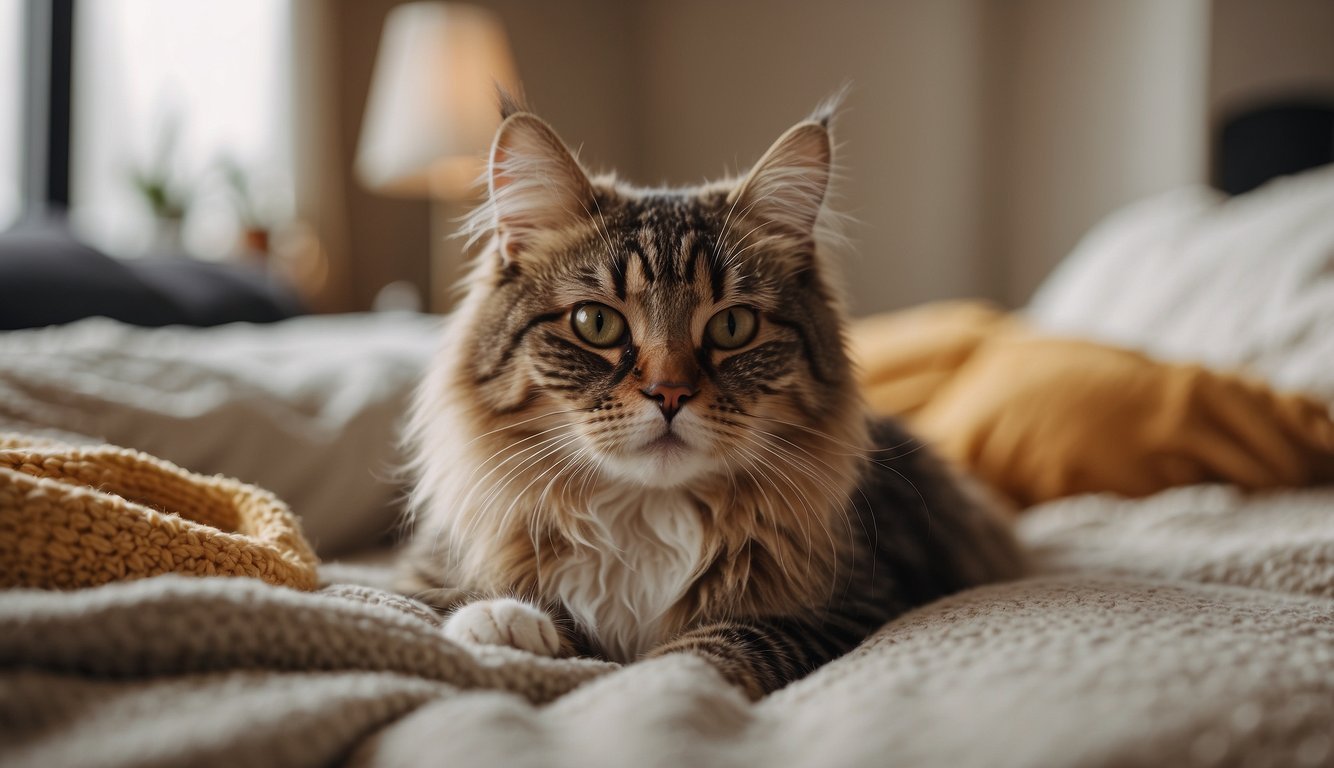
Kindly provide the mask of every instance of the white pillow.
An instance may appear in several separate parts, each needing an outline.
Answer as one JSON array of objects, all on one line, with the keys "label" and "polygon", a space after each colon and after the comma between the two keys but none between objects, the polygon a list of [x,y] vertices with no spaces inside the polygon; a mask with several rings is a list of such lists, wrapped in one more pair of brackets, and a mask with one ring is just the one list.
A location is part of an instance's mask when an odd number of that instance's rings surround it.
[{"label": "white pillow", "polygon": [[394,529],[403,488],[396,478],[398,428],[413,390],[439,340],[438,319],[407,315],[307,316],[269,325],[236,324],[214,328],[137,328],[98,317],[64,326],[0,334],[0,430],[38,431],[68,439],[79,435],[151,453],[198,473],[228,475],[272,490],[302,518],[304,531],[322,556],[368,547]]},{"label": "white pillow", "polygon": [[1141,201],[1113,214],[1091,232],[1039,289],[1027,311],[1036,327],[1056,334],[1083,336],[1144,350],[1162,359],[1199,362],[1218,368],[1241,370],[1266,379],[1279,388],[1306,391],[1334,403],[1334,169],[1333,165],[1274,181],[1250,193],[1229,199],[1204,188],[1181,189]]}]

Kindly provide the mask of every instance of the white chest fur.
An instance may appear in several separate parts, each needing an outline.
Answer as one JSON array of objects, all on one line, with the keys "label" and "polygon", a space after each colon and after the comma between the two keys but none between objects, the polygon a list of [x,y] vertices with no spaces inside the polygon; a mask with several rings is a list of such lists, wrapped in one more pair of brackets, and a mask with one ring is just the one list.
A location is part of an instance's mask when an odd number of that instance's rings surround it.
[{"label": "white chest fur", "polygon": [[607,491],[592,498],[586,517],[591,535],[584,541],[575,542],[574,548],[555,571],[555,590],[577,621],[596,636],[609,656],[618,661],[631,661],[661,641],[663,614],[681,598],[703,560],[703,529],[691,498],[677,491],[634,488]]}]

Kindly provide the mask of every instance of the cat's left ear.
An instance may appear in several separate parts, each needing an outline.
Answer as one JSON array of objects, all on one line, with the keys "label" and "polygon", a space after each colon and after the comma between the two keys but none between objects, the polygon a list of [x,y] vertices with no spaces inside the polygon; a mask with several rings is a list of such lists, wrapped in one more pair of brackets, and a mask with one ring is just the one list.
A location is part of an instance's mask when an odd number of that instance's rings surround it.
[{"label": "cat's left ear", "polygon": [[771,146],[729,198],[739,216],[753,217],[769,222],[800,236],[812,236],[829,186],[832,160],[832,141],[828,127],[828,114],[800,122],[788,130]]},{"label": "cat's left ear", "polygon": [[509,260],[521,258],[531,251],[534,242],[543,232],[565,227],[586,217],[594,204],[592,184],[572,153],[549,125],[531,113],[519,111],[508,115],[498,130],[492,148],[489,167],[489,191],[495,226],[503,258]]}]

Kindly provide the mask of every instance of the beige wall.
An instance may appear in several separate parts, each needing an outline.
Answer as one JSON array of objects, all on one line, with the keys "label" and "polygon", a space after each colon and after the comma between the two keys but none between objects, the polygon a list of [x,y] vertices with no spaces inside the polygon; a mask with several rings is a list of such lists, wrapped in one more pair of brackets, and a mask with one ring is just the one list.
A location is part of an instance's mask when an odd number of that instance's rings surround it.
[{"label": "beige wall", "polygon": [[[595,168],[613,168],[642,183],[689,183],[747,166],[785,128],[846,80],[854,85],[838,124],[841,208],[855,217],[849,233],[858,247],[845,266],[854,308],[862,314],[950,296],[982,296],[1018,307],[1091,225],[1118,206],[1161,189],[1206,180],[1211,114],[1228,105],[1293,85],[1334,89],[1334,7],[1330,0],[878,0],[566,0],[478,0],[504,16],[530,100]],[[346,174],[351,305],[362,306],[389,279],[423,280],[430,220],[424,204],[375,198]],[[349,169],[381,18],[397,0],[338,0],[341,151]]]},{"label": "beige wall", "polygon": [[731,0],[657,0],[642,4],[645,182],[689,183],[752,163],[780,133],[847,80],[854,85],[837,124],[840,207],[855,218],[849,230],[858,251],[845,266],[854,307],[866,312],[946,296],[991,293],[979,224],[983,202],[977,176],[984,136],[981,109],[982,5],[971,0],[916,2]]},{"label": "beige wall", "polygon": [[639,169],[642,158],[641,112],[637,107],[639,80],[638,42],[635,33],[635,3],[612,0],[561,0],[557,3],[528,0],[471,0],[496,9],[504,19],[521,77],[533,107],[576,148],[583,147],[581,158],[595,167],[618,167],[633,173]]},{"label": "beige wall", "polygon": [[1205,89],[1209,3],[1205,0],[1078,2],[1067,0],[942,0],[935,2],[802,2],[659,0],[643,5],[645,168],[651,177],[682,183],[755,158],[771,137],[837,84],[849,78],[856,84],[839,128],[844,204],[857,220],[851,231],[861,255],[847,266],[854,307],[864,313],[950,296],[983,296],[1018,306],[1095,221],[1119,205],[1157,190],[1205,179]]},{"label": "beige wall", "polygon": [[[542,3],[519,0],[481,0],[504,16],[530,101],[595,168],[614,168],[639,183],[689,183],[747,166],[786,128],[847,80],[854,86],[839,125],[842,208],[855,217],[850,233],[858,245],[848,268],[855,307],[868,312],[945,296],[986,295],[1000,299],[982,241],[983,189],[976,178],[982,159],[983,5],[978,0],[806,2],[650,0],[637,4],[606,0]],[[385,198],[366,192],[350,174],[344,174],[349,220],[346,229],[351,264],[347,291],[353,306],[366,306],[382,284],[402,278],[424,285],[430,218],[423,203]],[[341,0],[337,28],[342,158],[351,165],[380,24],[396,0]]]},{"label": "beige wall", "polygon": [[1209,94],[1212,116],[1217,118],[1254,106],[1259,101],[1277,96],[1302,96],[1323,94],[1327,98],[1334,97],[1334,0],[1214,0],[1211,27]]},{"label": "beige wall", "polygon": [[1049,271],[1101,217],[1123,204],[1160,190],[1206,180],[1206,91],[1209,3],[1205,0],[1117,0],[1113,2],[1072,2],[1068,0],[1004,0],[994,4],[992,140],[987,150],[996,162],[987,181],[993,213],[990,257],[1001,263],[1001,293],[1011,305],[1022,305]]},{"label": "beige wall", "polygon": [[[431,253],[432,211],[428,202],[386,197],[366,190],[351,171],[383,19],[400,0],[332,0],[321,14],[308,7],[299,18],[324,27],[318,35],[297,33],[298,49],[324,53],[323,65],[333,73],[334,87],[319,107],[319,115],[331,115],[332,124],[306,123],[300,142],[313,142],[318,133],[337,148],[326,155],[302,154],[336,159],[334,168],[316,167],[313,159],[301,175],[308,179],[305,209],[317,208],[321,231],[334,242],[330,255],[336,259],[325,306],[341,309],[366,310],[381,287],[396,280],[410,280],[425,294],[429,289],[428,265]],[[609,0],[564,0],[557,4],[520,0],[477,0],[495,9],[503,16],[522,78],[537,109],[575,143],[587,143],[585,156],[595,163],[638,169],[641,133],[637,121],[631,6]],[[315,205],[311,198],[329,198],[329,188],[342,189],[339,199]],[[446,217],[460,215],[464,210],[456,206],[442,211]]]}]

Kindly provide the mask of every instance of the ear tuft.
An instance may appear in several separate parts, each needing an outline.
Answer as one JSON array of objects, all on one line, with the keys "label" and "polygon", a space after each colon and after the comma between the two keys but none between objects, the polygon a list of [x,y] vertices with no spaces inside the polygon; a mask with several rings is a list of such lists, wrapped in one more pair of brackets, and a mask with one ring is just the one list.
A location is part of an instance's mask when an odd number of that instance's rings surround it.
[{"label": "ear tuft", "polygon": [[824,122],[810,120],[798,124],[787,131],[773,144],[731,196],[740,214],[766,220],[797,235],[812,235],[828,189],[832,163],[832,140]]},{"label": "ear tuft", "polygon": [[819,103],[807,120],[811,122],[819,123],[822,127],[829,129],[834,118],[840,111],[852,87],[851,81],[847,81],[843,85]]},{"label": "ear tuft", "polygon": [[502,121],[516,114],[527,112],[531,111],[527,105],[525,96],[521,90],[514,94],[498,81],[493,81],[500,114]]},{"label": "ear tuft", "polygon": [[493,226],[499,238],[502,256],[507,260],[522,257],[534,239],[543,232],[560,228],[586,217],[593,204],[593,191],[591,183],[574,156],[548,124],[530,113],[520,111],[506,118],[498,130],[493,144],[489,167],[490,208],[494,215]]}]

